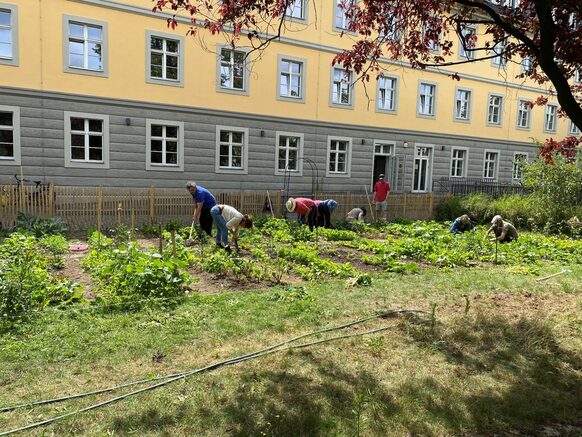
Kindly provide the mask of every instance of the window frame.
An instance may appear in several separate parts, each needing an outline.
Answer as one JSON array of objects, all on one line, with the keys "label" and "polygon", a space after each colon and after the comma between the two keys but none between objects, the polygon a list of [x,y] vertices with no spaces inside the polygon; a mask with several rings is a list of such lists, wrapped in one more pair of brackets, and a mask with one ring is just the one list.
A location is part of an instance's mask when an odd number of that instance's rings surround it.
[{"label": "window frame", "polygon": [[[557,114],[558,105],[553,103],[548,103],[545,105],[544,118],[544,129],[543,127],[544,132],[551,133],[556,133],[557,129],[557,123],[558,119]],[[548,111],[550,107],[554,107],[553,118],[553,127],[552,129],[548,129],[548,122],[547,124],[548,118]]]},{"label": "window frame", "polygon": [[[351,137],[336,136],[328,135],[327,139],[326,156],[326,177],[337,178],[349,178],[351,174],[352,151],[353,147],[353,138]],[[330,161],[331,163],[330,156],[332,151],[331,148],[331,141],[347,141],[348,143],[346,154],[346,172],[331,172],[329,169]]]},{"label": "window frame", "polygon": [[[155,119],[146,119],[146,170],[159,171],[165,171],[184,172],[184,122],[180,121],[175,121]],[[177,147],[177,164],[175,165],[170,164],[152,163],[151,158],[151,142],[152,138],[151,129],[152,125],[158,125],[176,127],[178,128]]]},{"label": "window frame", "polygon": [[11,42],[12,56],[8,58],[6,57],[0,57],[0,65],[19,66],[19,29],[18,6],[16,5],[4,3],[0,3],[0,10],[5,10],[10,12],[10,32],[12,41]]},{"label": "window frame", "polygon": [[[100,114],[64,111],[64,166],[67,168],[82,168],[105,169],[110,169],[110,138],[109,115]],[[103,122],[102,129],[102,162],[92,161],[80,161],[72,160],[71,155],[71,118],[76,118],[100,120]]]},{"label": "window frame", "polygon": [[[451,151],[449,171],[449,178],[466,178],[468,174],[468,165],[470,149],[468,147],[464,147],[452,146]],[[452,174],[453,170],[453,161],[459,159],[454,157],[454,152],[458,150],[464,152],[462,175],[458,176]]]},{"label": "window frame", "polygon": [[[523,130],[531,130],[532,108],[525,104],[530,100],[522,98],[518,98],[517,112],[516,125],[516,129]],[[521,126],[520,123],[520,115],[522,103],[524,104],[524,107],[527,111],[528,116],[527,119],[527,126]]]},{"label": "window frame", "polygon": [[[504,100],[505,100],[503,95],[495,93],[489,93],[487,99],[486,122],[487,126],[492,127],[501,127],[502,125],[503,116]],[[489,110],[491,106],[490,102],[492,97],[496,97],[500,98],[499,111],[499,123],[494,123],[490,121],[490,114]]]},{"label": "window frame", "polygon": [[[500,54],[491,59],[491,66],[495,68],[501,68],[505,69],[508,63],[508,59]],[[491,48],[491,51],[496,54],[499,49],[504,52],[507,46],[508,42],[508,37],[500,41]]]},{"label": "window frame", "polygon": [[[275,164],[274,175],[280,175],[303,176],[303,162],[304,140],[304,134],[302,133],[283,131],[276,131],[275,140]],[[297,165],[298,169],[296,170],[290,170],[287,172],[284,170],[279,169],[278,164],[279,166],[280,137],[295,137],[299,138],[299,142],[297,159],[298,163]]]},{"label": "window frame", "polygon": [[[435,149],[435,144],[418,143],[414,144],[412,159],[411,187],[411,193],[428,193],[433,191],[433,173],[434,169]],[[428,158],[428,163],[426,179],[426,188],[428,189],[422,190],[418,189],[416,190],[414,189],[415,179],[415,161],[417,158],[417,150],[425,148],[430,150]]]},{"label": "window frame", "polygon": [[[354,89],[354,83],[353,79],[354,75],[354,71],[352,69],[348,69],[341,67],[336,66],[332,66],[331,71],[330,89],[329,104],[331,107],[347,109],[354,109],[355,94]],[[341,70],[345,72],[349,72],[350,76],[349,91],[349,104],[336,103],[333,101],[334,87],[335,83],[334,78],[334,74],[335,70]]]},{"label": "window frame", "polygon": [[306,0],[293,0],[293,2],[300,1],[302,5],[302,12],[303,12],[301,17],[297,17],[289,15],[286,14],[285,19],[295,22],[307,23],[308,19],[308,9]]},{"label": "window frame", "polygon": [[[474,51],[472,51],[466,52],[464,47],[463,40],[460,34],[459,37],[459,45],[458,58],[460,59],[471,60],[475,60],[476,55]],[[461,30],[461,35],[464,29],[470,30],[472,34],[477,35],[477,27],[475,26],[466,26],[462,29]],[[471,48],[474,49],[475,47]]]},{"label": "window frame", "polygon": [[[377,112],[389,114],[393,115],[398,113],[399,82],[400,83],[399,77],[395,75],[384,74],[382,77],[378,78],[377,82],[376,93],[376,103],[375,107]],[[380,108],[379,105],[380,101],[379,97],[380,91],[380,81],[383,79],[390,79],[395,81],[394,88],[393,109],[388,109]]]},{"label": "window frame", "polygon": [[[218,92],[231,94],[248,96],[250,88],[249,74],[248,57],[251,49],[246,48],[239,48],[233,49],[230,45],[220,44],[217,47],[217,60],[216,83],[216,91]],[[230,88],[224,87],[220,84],[220,77],[222,54],[223,49],[231,50],[233,52],[240,52],[245,54],[244,66],[243,85],[244,83],[243,89]]]},{"label": "window frame", "polygon": [[[436,118],[437,106],[438,87],[438,83],[430,81],[418,80],[417,102],[416,113],[417,117],[423,118],[434,119]],[[421,89],[422,85],[428,85],[433,87],[434,91],[433,97],[432,114],[425,114],[420,112],[421,96]]]},{"label": "window frame", "polygon": [[[453,118],[455,122],[467,123],[471,122],[472,115],[473,101],[473,90],[468,88],[462,87],[456,87],[455,89],[453,111]],[[458,97],[457,95],[460,91],[468,93],[467,107],[467,118],[459,118],[457,111],[457,105]]]},{"label": "window frame", "polygon": [[[276,92],[276,99],[278,100],[297,103],[305,103],[306,89],[306,78],[307,60],[303,58],[294,57],[292,56],[278,55],[277,60],[277,69]],[[301,68],[300,81],[300,96],[296,97],[288,96],[284,96],[280,94],[280,82],[281,76],[283,72],[281,69],[281,62],[285,61],[293,62],[302,64]]]},{"label": "window frame", "polygon": [[569,121],[569,125],[568,132],[569,136],[580,136],[582,133],[582,132],[570,119]]},{"label": "window frame", "polygon": [[21,165],[21,139],[20,116],[20,107],[12,106],[0,105],[0,112],[7,112],[12,113],[12,121],[13,143],[13,158],[0,158],[0,166],[4,165],[11,166],[17,166]]},{"label": "window frame", "polygon": [[515,177],[516,175],[516,162],[517,164],[516,157],[519,155],[525,156],[524,160],[527,162],[529,158],[529,153],[527,152],[517,152],[517,151],[513,153],[512,169],[512,173],[511,177],[512,181],[516,182],[517,181],[522,181],[523,177],[523,174],[521,168],[520,171],[520,177]]},{"label": "window frame", "polygon": [[[484,149],[483,154],[482,178],[483,180],[497,181],[499,174],[500,159],[501,157],[500,150],[494,149]],[[485,174],[487,159],[487,153],[492,153],[496,154],[497,158],[494,162],[495,163],[494,172],[495,173],[493,177],[486,177]]]},{"label": "window frame", "polygon": [[[334,7],[332,17],[332,27],[333,31],[343,33],[351,34],[355,34],[355,33],[351,31],[346,27],[338,27],[336,23],[336,13],[339,9],[339,5],[342,0],[334,0]],[[347,22],[345,15],[342,9],[341,13],[342,12],[344,19],[341,21]],[[357,5],[358,1],[359,0],[348,0]]]},{"label": "window frame", "polygon": [[[87,75],[99,77],[109,77],[109,69],[108,56],[109,52],[108,45],[108,23],[104,21],[89,18],[63,14],[63,53],[63,67],[65,73]],[[88,26],[97,26],[101,27],[102,37],[102,70],[96,70],[74,67],[69,66],[69,25],[71,22]]]},{"label": "window frame", "polygon": [[[159,32],[150,30],[146,30],[146,83],[179,87],[184,87],[184,66],[185,62],[184,57],[184,47],[185,41],[183,36]],[[164,40],[170,40],[177,41],[179,45],[178,52],[178,80],[153,77],[151,75],[151,56],[152,52],[151,45],[151,37],[157,37]]]},{"label": "window frame", "polygon": [[[232,126],[216,125],[215,152],[215,173],[220,174],[248,174],[249,137],[249,128]],[[221,167],[220,164],[220,135],[221,131],[235,132],[239,132],[243,133],[241,168]]]}]

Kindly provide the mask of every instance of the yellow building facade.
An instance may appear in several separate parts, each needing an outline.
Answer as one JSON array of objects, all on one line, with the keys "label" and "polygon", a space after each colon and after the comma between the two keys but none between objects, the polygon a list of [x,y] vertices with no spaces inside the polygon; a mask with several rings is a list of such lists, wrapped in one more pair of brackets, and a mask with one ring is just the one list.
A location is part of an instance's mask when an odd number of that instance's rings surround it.
[{"label": "yellow building facade", "polygon": [[[380,173],[386,173],[395,191],[428,192],[439,189],[444,180],[473,178],[497,182],[519,182],[519,159],[534,159],[537,150],[533,141],[577,133],[567,119],[557,117],[557,101],[551,95],[547,106],[530,108],[526,103],[548,92],[527,81],[514,79],[523,66],[498,59],[467,64],[454,69],[413,70],[405,63],[384,61],[384,78],[363,84],[352,73],[331,65],[334,55],[352,43],[353,35],[340,36],[344,23],[336,0],[297,1],[282,38],[260,53],[248,54],[248,47],[233,49],[223,35],[213,36],[202,30],[197,37],[185,37],[189,19],[180,17],[177,30],[167,29],[167,14],[150,12],[153,3],[147,0],[0,0],[0,177],[5,182],[21,170],[27,177],[67,185],[154,186],[173,187],[192,179],[214,190],[291,188],[293,193],[307,193],[315,188],[327,191],[360,191]],[[459,73],[461,81],[451,80],[451,73]],[[455,52],[462,59],[462,47]]]}]

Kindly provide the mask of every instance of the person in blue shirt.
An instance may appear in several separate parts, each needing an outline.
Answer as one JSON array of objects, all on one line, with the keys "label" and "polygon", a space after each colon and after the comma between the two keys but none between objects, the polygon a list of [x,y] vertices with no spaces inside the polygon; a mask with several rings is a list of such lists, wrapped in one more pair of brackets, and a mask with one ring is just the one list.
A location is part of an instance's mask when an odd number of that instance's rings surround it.
[{"label": "person in blue shirt", "polygon": [[199,221],[201,229],[210,236],[212,228],[213,220],[210,210],[217,204],[215,197],[206,189],[201,186],[197,186],[196,182],[188,181],[186,187],[192,196],[196,204],[193,216],[193,223]]},{"label": "person in blue shirt", "polygon": [[318,227],[324,226],[326,228],[332,228],[333,226],[331,222],[331,215],[338,205],[336,201],[332,199],[327,199],[322,201],[316,200],[315,202],[317,210],[317,223],[316,223]]},{"label": "person in blue shirt", "polygon": [[476,229],[474,225],[467,214],[465,214],[455,219],[450,228],[450,232],[454,234],[458,234],[463,233],[467,231],[472,231]]}]

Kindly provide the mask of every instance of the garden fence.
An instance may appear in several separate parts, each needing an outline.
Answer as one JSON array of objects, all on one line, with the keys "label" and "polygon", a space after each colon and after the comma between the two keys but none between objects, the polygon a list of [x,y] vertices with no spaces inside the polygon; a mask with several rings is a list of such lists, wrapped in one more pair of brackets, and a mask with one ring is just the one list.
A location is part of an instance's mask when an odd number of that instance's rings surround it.
[{"label": "garden fence", "polygon": [[[40,187],[19,185],[0,185],[0,227],[13,227],[19,213],[45,218],[61,218],[71,230],[85,229],[89,227],[106,228],[121,224],[134,227],[150,224],[165,223],[173,219],[187,225],[191,219],[194,207],[192,199],[185,189],[153,188],[84,187],[66,186],[56,186],[50,184]],[[231,205],[244,213],[255,214],[271,214],[268,206],[272,204],[272,214],[276,217],[287,216],[282,191],[241,191],[215,193],[218,202]],[[444,195],[429,193],[427,194],[391,194],[388,199],[388,218],[431,219],[437,203]],[[365,207],[370,210],[367,194],[329,192],[316,193],[319,199],[334,198],[338,203],[338,207],[333,216],[341,219],[352,207]],[[291,193],[296,197],[300,193]]]}]

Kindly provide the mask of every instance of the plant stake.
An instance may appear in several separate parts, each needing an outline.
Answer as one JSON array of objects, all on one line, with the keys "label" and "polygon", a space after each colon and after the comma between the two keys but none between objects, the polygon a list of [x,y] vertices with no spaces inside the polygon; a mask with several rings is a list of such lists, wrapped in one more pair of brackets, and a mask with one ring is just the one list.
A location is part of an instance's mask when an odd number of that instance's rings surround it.
[{"label": "plant stake", "polygon": [[368,203],[370,209],[370,213],[372,214],[373,221],[376,221],[375,215],[373,210],[372,207],[368,192],[367,187],[368,186],[364,185],[365,190]]}]

